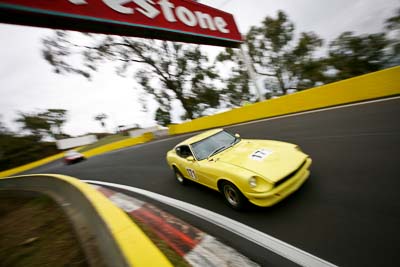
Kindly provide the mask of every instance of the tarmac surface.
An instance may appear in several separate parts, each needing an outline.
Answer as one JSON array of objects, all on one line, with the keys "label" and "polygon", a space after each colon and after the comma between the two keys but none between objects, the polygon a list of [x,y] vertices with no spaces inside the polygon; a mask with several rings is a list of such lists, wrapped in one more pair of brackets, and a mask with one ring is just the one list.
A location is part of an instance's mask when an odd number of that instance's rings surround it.
[{"label": "tarmac surface", "polygon": [[[297,144],[313,159],[310,178],[296,193],[270,209],[253,207],[244,212],[238,212],[227,207],[219,193],[194,184],[183,187],[177,184],[165,160],[166,152],[179,142],[186,139],[188,135],[161,140],[91,158],[84,162],[66,167],[60,161],[32,170],[26,173],[51,173],[64,174],[87,180],[96,180],[127,185],[151,191],[205,208],[245,224],[339,266],[398,266],[400,261],[398,255],[400,236],[398,229],[400,222],[400,177],[399,173],[400,163],[400,98],[390,100],[333,109],[312,113],[255,122],[226,128],[230,131],[239,133],[245,139],[269,139],[285,141]],[[240,246],[241,240],[232,240],[228,232],[220,231],[224,238]],[[263,252],[255,248],[251,250],[255,257]],[[242,250],[248,250],[244,245]]]}]

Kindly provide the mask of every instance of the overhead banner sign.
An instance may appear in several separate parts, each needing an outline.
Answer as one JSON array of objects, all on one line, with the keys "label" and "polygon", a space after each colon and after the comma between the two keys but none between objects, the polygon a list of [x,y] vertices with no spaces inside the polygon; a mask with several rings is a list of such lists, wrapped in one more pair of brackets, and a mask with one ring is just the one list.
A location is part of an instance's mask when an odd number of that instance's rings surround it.
[{"label": "overhead banner sign", "polygon": [[242,41],[241,35],[235,22],[234,17],[230,14],[190,0],[0,0],[0,22],[25,25],[111,34],[149,38],[233,47],[237,47]]}]

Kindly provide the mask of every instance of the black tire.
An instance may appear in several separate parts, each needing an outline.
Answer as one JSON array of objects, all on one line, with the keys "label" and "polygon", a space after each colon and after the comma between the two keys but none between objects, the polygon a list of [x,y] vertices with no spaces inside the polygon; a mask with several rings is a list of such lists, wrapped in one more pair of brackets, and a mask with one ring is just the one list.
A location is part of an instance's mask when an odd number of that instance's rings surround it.
[{"label": "black tire", "polygon": [[174,167],[174,173],[175,179],[178,183],[182,185],[186,185],[187,184],[187,180],[186,179],[176,167]]},{"label": "black tire", "polygon": [[227,204],[227,205],[236,210],[243,210],[245,207],[247,203],[247,199],[245,197],[237,187],[233,184],[229,182],[226,181],[221,184],[220,188],[221,192],[223,195]]}]

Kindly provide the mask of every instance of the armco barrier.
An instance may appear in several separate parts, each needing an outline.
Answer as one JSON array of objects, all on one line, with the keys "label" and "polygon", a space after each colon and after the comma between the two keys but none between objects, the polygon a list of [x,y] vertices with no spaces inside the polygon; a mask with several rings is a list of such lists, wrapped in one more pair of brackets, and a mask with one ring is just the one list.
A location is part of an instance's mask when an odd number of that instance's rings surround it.
[{"label": "armco barrier", "polygon": [[41,175],[29,175],[0,179],[0,195],[2,191],[15,192],[31,191],[46,194],[53,198],[66,212],[81,240],[90,240],[95,243],[106,266],[136,266],[140,267],[155,266],[172,266],[167,258],[129,217],[129,216],[116,206],[102,194],[91,186],[77,179],[68,176],[40,174]]},{"label": "armco barrier", "polygon": [[400,66],[365,75],[330,84],[274,99],[269,100],[246,106],[222,113],[197,119],[181,124],[169,126],[169,133],[172,135],[185,133],[212,128],[230,125],[265,118],[311,110],[327,107],[385,97],[400,94]]},{"label": "armco barrier", "polygon": [[[149,133],[146,133],[141,136],[135,138],[131,138],[109,144],[84,152],[85,157],[89,158],[98,155],[120,149],[151,141],[153,138],[153,134]],[[36,168],[54,161],[60,159],[64,157],[64,153],[59,153],[59,154],[48,157],[41,160],[11,169],[4,171],[0,172],[0,177],[8,177],[31,169]]]}]

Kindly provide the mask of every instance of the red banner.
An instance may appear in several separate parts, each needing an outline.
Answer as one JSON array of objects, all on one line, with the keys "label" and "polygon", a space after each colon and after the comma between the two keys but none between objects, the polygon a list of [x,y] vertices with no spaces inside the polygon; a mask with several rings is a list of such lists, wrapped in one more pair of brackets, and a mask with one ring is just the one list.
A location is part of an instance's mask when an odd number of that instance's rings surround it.
[{"label": "red banner", "polygon": [[0,0],[0,21],[8,23],[74,30],[96,32],[168,40],[236,47],[241,43],[242,39],[234,19],[231,14],[188,0],[29,0]]}]

